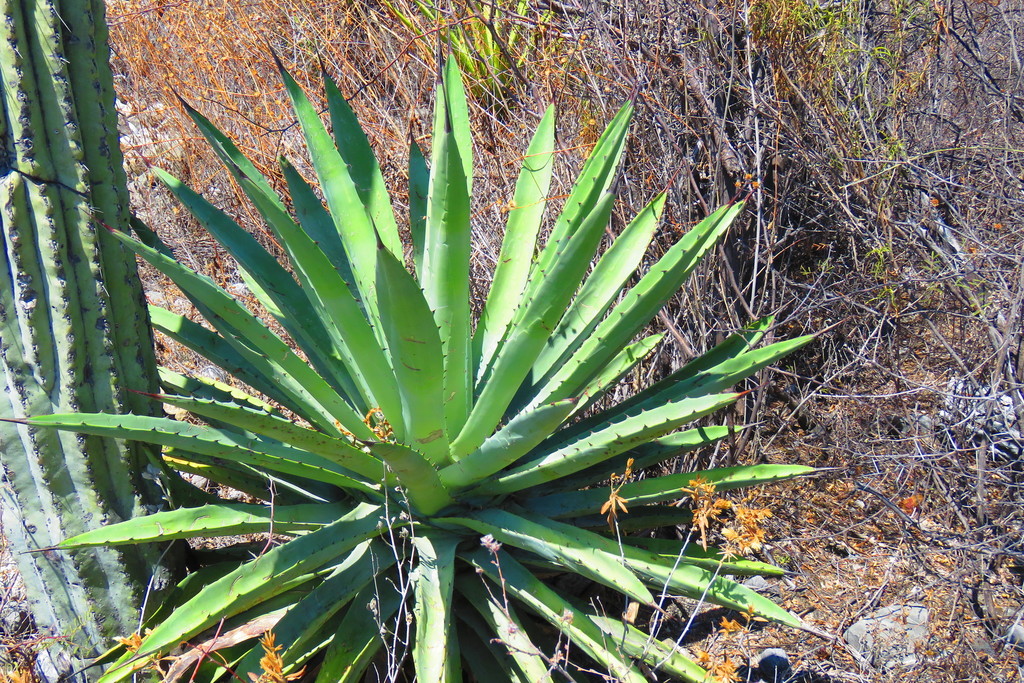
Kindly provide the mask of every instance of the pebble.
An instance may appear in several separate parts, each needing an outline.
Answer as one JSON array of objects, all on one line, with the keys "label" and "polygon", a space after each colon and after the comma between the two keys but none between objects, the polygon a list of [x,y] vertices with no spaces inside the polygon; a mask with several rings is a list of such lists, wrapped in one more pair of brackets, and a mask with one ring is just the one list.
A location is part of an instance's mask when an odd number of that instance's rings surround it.
[{"label": "pebble", "polygon": [[885,669],[895,666],[913,666],[918,660],[916,649],[925,642],[928,636],[927,626],[929,614],[925,607],[917,605],[896,605],[877,610],[858,621],[847,630],[844,637],[848,644],[876,669]]},{"label": "pebble", "polygon": [[779,648],[770,648],[763,651],[758,663],[756,673],[764,683],[783,683],[792,677],[792,668],[787,653]]}]

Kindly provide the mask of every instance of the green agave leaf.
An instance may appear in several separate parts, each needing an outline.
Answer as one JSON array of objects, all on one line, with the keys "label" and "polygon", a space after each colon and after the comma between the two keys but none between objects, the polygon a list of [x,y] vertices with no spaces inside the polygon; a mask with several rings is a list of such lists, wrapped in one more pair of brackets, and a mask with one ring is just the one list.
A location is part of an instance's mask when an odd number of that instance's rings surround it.
[{"label": "green agave leaf", "polygon": [[[630,507],[628,514],[620,515],[615,523],[615,529],[620,533],[626,534],[660,528],[680,526],[689,526],[692,522],[692,515],[689,510],[669,505]],[[609,530],[608,516],[596,513],[566,520],[575,526],[603,533]]]},{"label": "green agave leaf", "polygon": [[224,503],[159,512],[110,525],[72,537],[60,543],[59,548],[70,549],[108,545],[119,545],[172,540],[181,538],[212,537],[267,532],[285,534],[315,530],[335,520],[346,511],[343,504],[313,504],[271,507],[262,505]]},{"label": "green agave leaf", "polygon": [[684,562],[713,571],[718,570],[721,574],[747,576],[784,576],[786,572],[777,566],[762,562],[726,556],[719,549],[711,547],[705,549],[695,542],[683,543],[679,541],[638,537],[630,537],[629,541],[631,545],[671,558],[681,557]]},{"label": "green agave leaf", "polygon": [[365,317],[365,311],[357,291],[353,291],[354,276],[343,244],[330,214],[324,206],[315,191],[288,160],[282,156],[279,163],[288,186],[297,223],[323,253],[334,268],[341,280],[345,282]]},{"label": "green agave leaf", "polygon": [[[599,197],[590,213],[586,214],[572,233],[565,235],[560,241],[548,245],[558,257],[546,268],[535,266],[530,277],[530,292],[521,305],[518,322],[527,324],[537,318],[554,330],[564,316],[567,308],[574,300],[574,294],[583,280],[603,237],[610,218],[615,199],[614,194],[607,192]],[[514,332],[507,337],[506,345],[514,343],[517,338]]]},{"label": "green agave leaf", "polygon": [[166,404],[172,405],[207,419],[232,425],[234,429],[245,430],[284,443],[320,456],[372,481],[381,479],[384,469],[382,463],[348,441],[299,426],[291,421],[262,410],[254,410],[237,404],[191,398],[183,396],[160,395],[152,397]]},{"label": "green agave leaf", "polygon": [[566,360],[594,330],[640,264],[645,255],[657,228],[665,205],[666,196],[663,192],[642,210],[605,251],[561,320],[534,366],[534,377],[544,377],[555,366]]},{"label": "green agave leaf", "polygon": [[206,310],[204,316],[245,361],[250,372],[264,370],[270,372],[261,384],[279,385],[271,395],[282,395],[287,399],[284,403],[311,422],[333,426],[333,420],[345,421],[351,419],[352,407],[333,390],[330,385],[260,321],[207,277],[197,274],[173,259],[116,230],[111,233],[132,250],[172,280],[189,298],[201,303]]},{"label": "green agave leaf", "polygon": [[[255,239],[228,217],[170,175],[158,170],[158,176],[238,262],[241,267],[240,273],[247,286],[306,352],[312,364],[324,376],[336,382],[339,391],[350,398],[359,396],[343,365],[333,360],[337,355],[329,348],[325,348],[320,341],[329,339],[320,320],[306,303],[306,297],[293,279]],[[189,114],[238,183],[257,206],[270,206],[272,213],[286,213],[285,205],[266,179],[229,139],[200,114],[186,104]],[[288,184],[300,194],[294,201],[298,210],[308,206],[308,194],[313,193],[292,168]],[[314,198],[315,205],[325,214],[319,201]],[[348,268],[343,253],[339,262]],[[285,161],[286,176],[290,168]],[[338,242],[336,232],[333,241]]]},{"label": "green agave leaf", "polygon": [[601,615],[589,614],[590,618],[629,655],[646,663],[660,672],[664,672],[692,683],[705,683],[708,679],[709,673],[679,651],[672,640],[660,641],[619,619],[614,619]]},{"label": "green agave leaf", "polygon": [[[155,167],[153,173],[203,226],[236,260],[246,285],[292,336],[299,337],[310,327],[315,330],[318,322],[315,317],[306,315],[305,298],[288,271],[247,232],[226,214],[218,209],[171,174]],[[295,315],[303,316],[296,321]]]},{"label": "green agave leaf", "polygon": [[341,238],[362,302],[371,321],[378,319],[374,286],[375,252],[378,241],[383,239],[377,232],[344,159],[328,133],[315,108],[299,85],[279,62],[278,67],[296,115],[305,136],[309,153],[337,231]]},{"label": "green agave leaf", "polygon": [[474,353],[477,382],[481,379],[506,334],[527,282],[553,174],[555,123],[554,107],[548,107],[541,121],[526,153],[516,186],[501,248],[489,293],[474,336]]},{"label": "green agave leaf", "polygon": [[[509,683],[533,683],[530,679],[522,677],[518,669],[513,665],[508,656],[498,644],[487,638],[487,625],[476,613],[466,610],[460,610],[458,614],[457,635],[461,655],[469,672],[478,680],[499,680]],[[551,680],[542,678],[533,681]]]},{"label": "green agave leaf", "polygon": [[537,382],[537,387],[530,405],[548,402],[577,394],[657,313],[676,292],[704,255],[726,231],[743,207],[742,203],[721,208],[691,230],[664,255],[619,302],[566,363],[552,368],[551,376]]},{"label": "green agave leaf", "polygon": [[594,465],[675,429],[686,423],[715,411],[735,401],[737,394],[716,394],[671,402],[627,417],[599,431],[593,432],[551,451],[544,448],[526,463],[505,472],[481,485],[491,495],[510,493],[555,480]]},{"label": "green agave leaf", "polygon": [[633,448],[621,454],[571,476],[565,477],[545,485],[532,488],[523,492],[522,496],[538,497],[547,495],[555,491],[564,492],[572,492],[589,487],[609,479],[612,474],[620,475],[625,472],[629,460],[633,459],[633,471],[639,471],[661,463],[675,456],[710,445],[732,433],[734,428],[723,426],[710,426],[695,428],[662,436]]},{"label": "green agave leaf", "polygon": [[[245,284],[259,301],[308,354],[312,363],[322,375],[331,379],[337,388],[347,396],[357,396],[351,379],[337,360],[337,353],[322,342],[330,338],[320,318],[308,304],[306,296],[289,272],[246,231],[230,218],[168,173],[155,169],[156,175],[193,215],[237,261]],[[267,204],[282,215],[285,211],[276,195],[269,200],[261,189],[237,170],[233,170],[240,184],[250,197]]]},{"label": "green agave leaf", "polygon": [[[402,427],[398,414],[399,402],[397,385],[386,355],[349,288],[321,250],[283,210],[253,194],[251,198],[265,220],[279,238],[289,256],[313,310],[321,317],[336,356],[347,368],[359,392],[351,396],[361,397],[363,406],[379,407],[389,415],[395,415],[394,424],[401,433]],[[353,431],[363,416],[352,410],[347,420],[338,419],[349,432]],[[240,182],[246,188],[246,180]]]},{"label": "green agave leaf", "polygon": [[469,265],[471,253],[470,202],[472,179],[472,164],[467,105],[460,74],[450,58],[444,72],[443,84],[436,97],[431,171],[420,283],[427,302],[434,315],[444,349],[444,406],[448,432],[454,437],[461,429],[469,412],[473,396],[470,363],[471,318]]},{"label": "green agave leaf", "polygon": [[[702,548],[698,542],[693,540],[682,540],[652,539],[642,536],[629,535],[626,539],[630,546],[657,554],[670,565],[681,564],[692,565],[720,575],[737,576],[784,576],[786,571],[774,565],[758,561],[728,556],[715,547]],[[621,535],[637,531],[648,532],[652,529],[677,526],[686,527],[692,525],[692,515],[676,507],[666,506],[639,507],[615,521],[614,533]],[[606,515],[595,515],[591,517],[567,520],[571,527],[597,533],[605,537],[610,531]],[[558,570],[555,564],[520,557],[525,563],[546,566],[550,571]],[[653,588],[665,588],[652,583]],[[663,511],[659,517],[658,510]]]},{"label": "green agave leaf", "polygon": [[627,542],[622,542],[596,534],[589,534],[574,526],[524,512],[528,520],[540,522],[578,543],[586,542],[595,555],[604,555],[614,562],[622,562],[650,585],[663,591],[674,591],[695,599],[704,600],[739,611],[753,611],[755,615],[780,623],[803,628],[802,621],[773,602],[739,583],[720,575],[718,571],[705,569],[680,561],[681,555],[677,557],[660,555],[631,545]]},{"label": "green agave leaf", "polygon": [[[760,339],[771,320],[765,319],[736,334],[682,368],[665,380],[627,400],[595,415],[580,421],[555,435],[544,445],[549,448],[569,442],[580,435],[613,423],[626,415],[648,407],[655,407],[683,397],[713,393],[730,386],[744,377],[773,362],[780,350],[769,347],[745,354],[750,345]],[[643,457],[635,463],[637,469],[661,462],[650,457]],[[585,481],[589,484],[600,480],[611,472],[605,471]],[[577,480],[572,480],[572,488],[579,488],[584,484]],[[618,468],[610,471],[622,471]],[[709,442],[695,444],[704,445]],[[716,436],[714,440],[724,435]]]},{"label": "green agave leaf", "polygon": [[[512,604],[505,601],[499,602],[494,593],[486,590],[482,582],[469,580],[457,582],[457,589],[479,613],[480,619],[474,619],[470,624],[478,634],[494,634],[499,640],[504,651],[504,657],[496,656],[499,663],[506,659],[511,659],[518,671],[514,671],[509,667],[504,667],[505,672],[516,675],[510,676],[511,680],[521,680],[527,683],[534,683],[551,679],[549,668],[543,657],[543,652],[532,642]],[[459,615],[464,618],[472,613],[467,611]]]},{"label": "green agave leaf", "polygon": [[28,423],[36,427],[49,427],[67,431],[141,441],[185,450],[278,471],[376,495],[380,485],[355,480],[349,473],[332,462],[320,457],[278,442],[258,439],[230,431],[179,422],[171,419],[142,416],[80,413],[74,414],[41,416],[29,419]]},{"label": "green agave leaf", "polygon": [[536,354],[543,348],[549,334],[563,314],[566,306],[582,279],[599,244],[610,215],[614,196],[607,193],[575,233],[567,239],[558,257],[549,270],[535,269],[533,280],[540,282],[536,289],[536,294],[524,307],[525,312],[498,352],[491,371],[477,388],[479,395],[465,426],[452,445],[453,458],[457,459],[478,448],[501,420],[520,386],[527,377]]},{"label": "green agave leaf", "polygon": [[[151,610],[146,614],[143,624],[144,628],[150,628],[166,619],[169,614],[192,599],[204,586],[221,578],[237,568],[237,563],[229,562],[221,562],[213,564],[205,565],[187,574],[171,591],[164,600],[156,604],[150,604]],[[131,659],[130,654],[124,660]]]},{"label": "green agave leaf", "polygon": [[404,598],[388,580],[365,586],[356,596],[342,618],[316,679],[317,683],[362,683],[364,672],[380,649],[385,645],[382,634],[390,621],[401,605]]},{"label": "green agave leaf", "polygon": [[[166,465],[175,472],[197,475],[219,484],[242,492],[255,499],[267,501],[271,498],[270,489],[270,477],[238,463],[226,465],[220,460],[174,449],[166,449],[163,458]],[[221,500],[212,494],[208,494],[204,491],[200,494],[202,502],[210,502]],[[303,496],[304,503],[310,501],[327,502],[325,498],[317,496]],[[283,492],[287,501],[289,492]]]},{"label": "green agave leaf", "polygon": [[[281,505],[299,504],[311,502],[330,502],[338,499],[338,490],[334,485],[305,477],[276,473],[266,468],[261,468],[240,462],[230,462],[220,458],[203,455],[182,449],[168,448],[164,452],[164,462],[173,470],[199,475],[221,486],[236,489],[257,499]],[[203,493],[202,502],[208,502],[211,495]]]},{"label": "green agave leaf", "polygon": [[616,680],[625,683],[646,683],[646,678],[632,667],[628,656],[621,653],[617,643],[603,633],[588,615],[571,604],[546,585],[509,554],[499,552],[496,557],[484,549],[479,549],[462,556],[495,584],[500,591],[504,591],[524,604],[572,640],[574,644],[607,669]]},{"label": "green agave leaf", "polygon": [[135,657],[140,657],[161,652],[215,624],[221,619],[241,612],[281,592],[290,580],[317,570],[333,559],[343,557],[361,543],[381,533],[387,523],[380,506],[361,504],[350,512],[327,526],[281,545],[202,588],[190,601],[172,613],[146,636]]},{"label": "green agave leaf", "polygon": [[804,628],[802,621],[773,602],[739,583],[724,577],[714,571],[701,568],[692,564],[675,563],[672,558],[629,547],[625,547],[626,564],[639,575],[646,578],[652,586],[660,587],[664,590],[681,594],[696,600],[703,600],[742,612],[751,612],[755,615],[775,622],[798,628]]},{"label": "green agave leaf", "polygon": [[[472,194],[473,167],[472,138],[467,99],[462,76],[455,60],[450,54],[445,63],[439,89],[436,95],[433,127],[434,141],[438,140],[445,129],[449,131],[458,150],[458,155],[462,162],[462,171],[467,183],[466,190],[468,196]],[[437,166],[440,158],[439,151],[435,148],[432,154],[432,166]]]},{"label": "green agave leaf", "polygon": [[571,536],[564,532],[565,525],[552,526],[548,521],[536,516],[528,519],[499,509],[472,512],[468,517],[452,517],[444,519],[446,523],[455,524],[468,528],[485,535],[489,535],[501,542],[533,553],[571,571],[619,591],[644,604],[651,604],[655,599],[640,580],[618,560],[603,554],[591,553],[592,541],[597,539],[597,534],[576,528]]},{"label": "green agave leaf", "polygon": [[412,579],[415,601],[413,612],[415,626],[414,659],[417,680],[422,682],[435,681],[439,683],[461,680],[461,669],[458,659],[457,639],[453,638],[453,601],[455,549],[459,539],[455,536],[431,530],[423,530],[412,539],[417,553],[418,563]]},{"label": "green agave leaf", "polygon": [[[732,335],[719,344],[673,373],[667,378],[607,409],[580,421],[559,433],[556,438],[565,442],[582,433],[592,430],[642,406],[655,404],[683,396],[695,395],[693,380],[701,378],[725,379],[726,375],[716,370],[720,364],[733,358],[741,356],[760,340],[771,323],[771,317],[753,323],[746,329]],[[732,386],[718,381],[713,386],[708,384],[701,393],[713,393]],[[682,391],[677,390],[685,384]]]},{"label": "green agave leaf", "polygon": [[[252,639],[259,636],[258,628],[272,626],[291,607],[309,591],[309,585],[316,579],[316,575],[308,575],[287,583],[287,589],[236,615],[218,621],[214,627],[197,634],[192,640],[179,643],[183,653],[174,658],[174,663],[167,667],[163,681],[180,681],[187,673],[187,680],[214,682],[222,678],[252,646]],[[115,683],[129,678],[137,679],[142,676],[137,673],[145,671],[165,657],[158,653],[140,657],[127,653],[106,670],[98,681],[102,683]],[[238,645],[221,647],[217,640],[220,636],[238,635],[244,639]]]},{"label": "green agave leaf", "polygon": [[779,342],[724,359],[710,368],[688,371],[684,366],[679,377],[671,376],[656,386],[656,390],[646,391],[630,399],[630,404],[626,409],[631,410],[660,404],[665,401],[683,397],[717,392],[734,385],[743,379],[768,366],[810,342],[815,338],[809,335]]},{"label": "green agave leaf", "polygon": [[427,205],[430,181],[430,172],[421,149],[415,140],[410,139],[409,166],[409,223],[413,254],[413,260],[415,271],[422,280],[424,270],[423,255],[425,247],[426,237]]},{"label": "green agave leaf", "polygon": [[574,411],[576,403],[575,399],[565,399],[518,415],[500,430],[487,439],[479,448],[464,458],[444,468],[439,474],[442,484],[453,490],[473,485],[511,464],[530,451],[555,429]]},{"label": "green agave leaf", "polygon": [[301,416],[311,415],[310,422],[323,426],[314,416],[317,409],[311,406],[306,410],[295,402],[273,379],[281,370],[268,359],[241,344],[229,344],[225,338],[201,325],[164,309],[150,305],[148,309],[152,327],[192,350],[256,390]]},{"label": "green agave leaf", "polygon": [[338,151],[347,166],[356,190],[366,210],[381,241],[392,254],[401,254],[403,250],[390,198],[379,164],[362,127],[334,80],[324,70],[322,74],[332,130]]},{"label": "green agave leaf", "polygon": [[[598,207],[611,187],[623,153],[629,126],[634,110],[632,103],[627,103],[617,112],[602,134],[580,172],[561,213],[558,217],[545,247],[540,254],[533,270],[547,273],[560,258],[559,245],[572,236]],[[531,276],[527,299],[533,296],[540,282]]]},{"label": "green agave leaf", "polygon": [[[192,642],[184,641],[180,644],[182,651],[163,672],[163,681],[175,681],[186,680],[212,683],[222,678],[252,646],[251,640],[261,635],[256,629],[260,627],[270,627],[291,607],[307,593],[312,577],[304,577],[304,584],[297,588],[290,588],[237,615],[219,621],[215,627],[196,635]],[[99,680],[103,683],[113,683],[127,678],[138,679],[163,657],[157,653],[140,659],[128,653],[112,664]],[[226,646],[217,639],[233,635],[245,638],[238,645]],[[295,586],[294,580],[288,586]]]},{"label": "green agave leaf", "polygon": [[239,177],[246,177],[257,186],[262,194],[277,201],[283,207],[283,203],[266,178],[258,170],[255,166],[237,147],[231,140],[204,116],[183,100],[179,100],[206,140],[225,166]]},{"label": "green agave leaf", "polygon": [[636,365],[650,354],[662,341],[664,334],[654,334],[627,346],[614,358],[607,365],[580,393],[586,399],[580,402],[573,414],[577,415],[584,412],[604,396],[606,392],[615,387]]},{"label": "green agave leaf", "polygon": [[[679,500],[687,495],[681,490],[691,486],[698,479],[715,484],[717,490],[722,491],[781,481],[815,472],[810,466],[762,464],[749,466],[741,466],[653,477],[622,485],[617,492],[630,505],[648,505]],[[593,489],[560,493],[526,499],[523,504],[536,513],[557,518],[573,517],[596,512],[608,498],[608,490]]]},{"label": "green agave leaf", "polygon": [[377,251],[377,283],[382,321],[382,331],[388,347],[400,397],[401,413],[398,423],[387,413],[398,440],[416,446],[432,463],[444,463],[448,458],[449,442],[446,436],[444,366],[442,343],[434,317],[417,282],[385,248]]},{"label": "green agave leaf", "polygon": [[671,374],[623,402],[628,408],[662,392],[667,388],[703,375],[709,374],[722,363],[745,354],[756,346],[762,339],[775,320],[771,315],[747,324],[746,327],[732,334],[724,340]]},{"label": "green agave leaf", "polygon": [[[323,644],[321,638],[325,627],[330,626],[336,614],[379,574],[389,569],[396,561],[394,554],[378,539],[372,539],[355,547],[328,577],[292,607],[273,629],[276,643],[284,648],[280,654],[286,673],[294,670],[310,658]],[[263,648],[253,648],[235,668],[235,673],[244,680],[259,676],[261,670],[260,661],[264,654]],[[331,627],[330,634],[333,638],[336,627]]]},{"label": "green agave leaf", "polygon": [[186,395],[198,399],[203,399],[225,403],[234,403],[251,409],[269,414],[278,414],[275,408],[269,404],[223,382],[204,377],[191,377],[160,367],[158,369],[161,387],[165,390],[182,396]]}]

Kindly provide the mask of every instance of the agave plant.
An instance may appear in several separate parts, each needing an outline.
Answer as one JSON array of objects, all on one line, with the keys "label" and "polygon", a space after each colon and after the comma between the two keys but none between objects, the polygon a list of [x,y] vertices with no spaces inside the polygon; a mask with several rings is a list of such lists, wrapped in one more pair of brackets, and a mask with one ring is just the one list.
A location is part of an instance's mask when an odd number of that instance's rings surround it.
[{"label": "agave plant", "polygon": [[[509,92],[515,77],[520,77],[527,61],[526,53],[532,36],[540,33],[523,30],[519,18],[534,11],[526,0],[506,0],[502,2],[472,0],[454,5],[459,10],[450,18],[436,3],[414,0],[410,3],[393,0],[382,0],[384,4],[399,22],[415,33],[420,33],[416,14],[438,28],[437,38],[446,45],[461,71],[469,79],[473,93],[477,98],[495,106],[507,104]],[[540,25],[549,20],[554,12],[546,9],[535,19]]]},{"label": "agave plant", "polygon": [[[75,414],[33,418],[30,424],[159,444],[168,466],[249,493],[257,503],[225,502],[179,479],[166,482],[177,507],[67,539],[62,549],[264,533],[255,543],[202,552],[201,564],[114,659],[102,680],[117,681],[168,656],[185,640],[204,645],[176,656],[169,679],[194,666],[193,680],[256,679],[268,654],[255,639],[272,628],[282,672],[327,683],[362,680],[368,666],[389,667],[393,678],[407,666],[419,681],[500,680],[531,682],[598,671],[616,681],[644,681],[644,665],[681,680],[704,681],[705,672],[670,641],[657,637],[666,601],[684,595],[799,628],[799,619],[730,577],[782,573],[773,566],[674,538],[692,514],[680,503],[694,484],[724,490],[801,475],[806,466],[759,465],[655,476],[651,467],[726,436],[727,427],[682,427],[737,400],[728,388],[808,341],[804,338],[754,348],[771,321],[759,320],[663,380],[617,404],[601,399],[660,343],[662,335],[638,336],[743,208],[738,202],[719,209],[681,238],[644,275],[633,278],[655,233],[666,197],[656,196],[601,254],[614,199],[611,192],[633,107],[623,106],[597,143],[540,249],[554,155],[554,114],[546,112],[523,160],[493,281],[474,325],[470,290],[472,165],[467,101],[458,67],[449,60],[438,88],[430,164],[413,144],[409,174],[410,270],[381,171],[365,136],[336,84],[324,78],[333,137],[296,81],[281,69],[327,205],[288,161],[281,161],[291,198],[290,208],[231,141],[194,110],[197,125],[266,221],[289,261],[282,265],[227,216],[165,172],[159,177],[236,260],[249,291],[286,335],[280,336],[234,297],[176,260],[156,236],[139,226],[139,240],[114,232],[125,245],[177,283],[210,327],[154,306],[153,325],[238,378],[233,386],[163,371],[161,402],[193,415],[188,421],[137,415]],[[619,616],[630,602],[645,608],[634,621]],[[649,476],[634,481],[622,475],[643,469]]]}]

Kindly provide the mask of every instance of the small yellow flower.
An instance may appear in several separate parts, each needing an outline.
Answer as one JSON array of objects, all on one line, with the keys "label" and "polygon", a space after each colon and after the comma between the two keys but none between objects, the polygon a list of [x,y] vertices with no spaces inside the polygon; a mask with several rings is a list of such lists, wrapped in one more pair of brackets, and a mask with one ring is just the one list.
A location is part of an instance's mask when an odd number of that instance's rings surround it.
[{"label": "small yellow flower", "polygon": [[712,680],[716,683],[738,683],[741,679],[737,665],[730,660],[726,660],[711,668],[710,673]]},{"label": "small yellow flower", "polygon": [[720,622],[720,627],[724,635],[728,636],[732,634],[745,631],[745,627],[736,620],[723,617]]},{"label": "small yellow flower", "polygon": [[769,509],[763,508],[751,508],[738,504],[734,509],[734,520],[731,526],[724,528],[721,533],[726,542],[724,552],[730,556],[746,556],[761,549],[766,537],[766,531],[762,525],[763,521],[772,515]]},{"label": "small yellow flower", "polygon": [[142,642],[142,636],[138,633],[134,633],[127,637],[121,637],[117,638],[117,642],[124,647],[131,653],[137,652],[141,646]]},{"label": "small yellow flower", "polygon": [[[623,475],[611,474],[611,488],[609,498],[600,509],[600,514],[607,515],[607,519],[610,529],[614,531],[619,512],[628,513],[628,509],[626,503],[626,499],[620,495],[620,491],[627,481],[632,475],[632,469],[634,462],[634,458],[628,458],[625,471]],[[621,482],[617,486],[615,482]]]},{"label": "small yellow flower", "polygon": [[757,615],[755,608],[752,604],[747,606],[747,609],[741,613],[745,620],[748,626],[753,622],[759,622],[766,623],[769,621],[765,618]]},{"label": "small yellow flower", "polygon": [[716,497],[716,488],[714,483],[705,481],[701,477],[697,477],[691,481],[691,486],[682,488],[681,492],[690,496],[693,513],[693,525],[699,530],[701,537],[700,543],[705,550],[708,546],[708,533],[711,522],[718,522],[725,511],[731,509],[732,505],[729,501]]},{"label": "small yellow flower", "polygon": [[284,663],[279,654],[282,647],[275,644],[275,637],[272,631],[267,631],[259,641],[264,651],[264,657],[259,661],[262,672],[259,676],[250,672],[249,677],[253,683],[288,683],[302,678],[305,673],[304,669],[292,674],[284,674]]}]

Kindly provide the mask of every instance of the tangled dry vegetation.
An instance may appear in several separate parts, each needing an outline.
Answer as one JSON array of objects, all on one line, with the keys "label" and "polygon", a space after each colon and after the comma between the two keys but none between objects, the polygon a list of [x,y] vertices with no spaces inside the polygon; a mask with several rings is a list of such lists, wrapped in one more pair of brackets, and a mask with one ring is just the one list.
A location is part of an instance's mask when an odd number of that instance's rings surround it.
[{"label": "tangled dry vegetation", "polygon": [[[190,102],[231,135],[269,177],[276,177],[278,154],[304,164],[272,52],[314,92],[321,65],[338,80],[371,137],[390,187],[403,187],[409,136],[428,142],[425,119],[439,38],[486,65],[471,84],[482,174],[475,200],[479,272],[489,272],[500,242],[497,232],[525,142],[547,102],[559,107],[560,164],[577,167],[614,109],[631,96],[638,102],[637,122],[619,188],[623,217],[663,187],[671,192],[663,231],[678,233],[736,194],[750,196],[750,209],[660,321],[671,338],[645,367],[645,382],[679,365],[752,319],[774,313],[777,338],[821,331],[818,341],[754,383],[728,419],[742,430],[723,447],[676,463],[678,469],[762,461],[799,463],[829,468],[818,478],[764,492],[746,505],[772,510],[763,554],[793,572],[777,586],[782,603],[837,640],[744,623],[738,615],[714,612],[684,640],[727,680],[730,669],[771,646],[786,649],[796,668],[830,681],[1016,681],[1019,654],[999,639],[1024,612],[1022,525],[1022,340],[1024,204],[1024,7],[1016,0],[703,0],[687,3],[638,0],[441,1],[436,18],[423,17],[411,0],[372,2],[107,0],[125,145],[136,211],[192,266],[230,285],[234,269],[151,178],[149,165],[164,167],[233,214],[245,216],[245,203],[189,122],[177,98]],[[846,627],[879,607],[909,602],[930,609],[929,637],[913,666],[877,671],[858,659],[841,638]],[[188,304],[147,271],[149,295],[184,313]],[[163,345],[164,363],[202,371],[190,355]],[[247,226],[272,244],[253,216]]]}]

